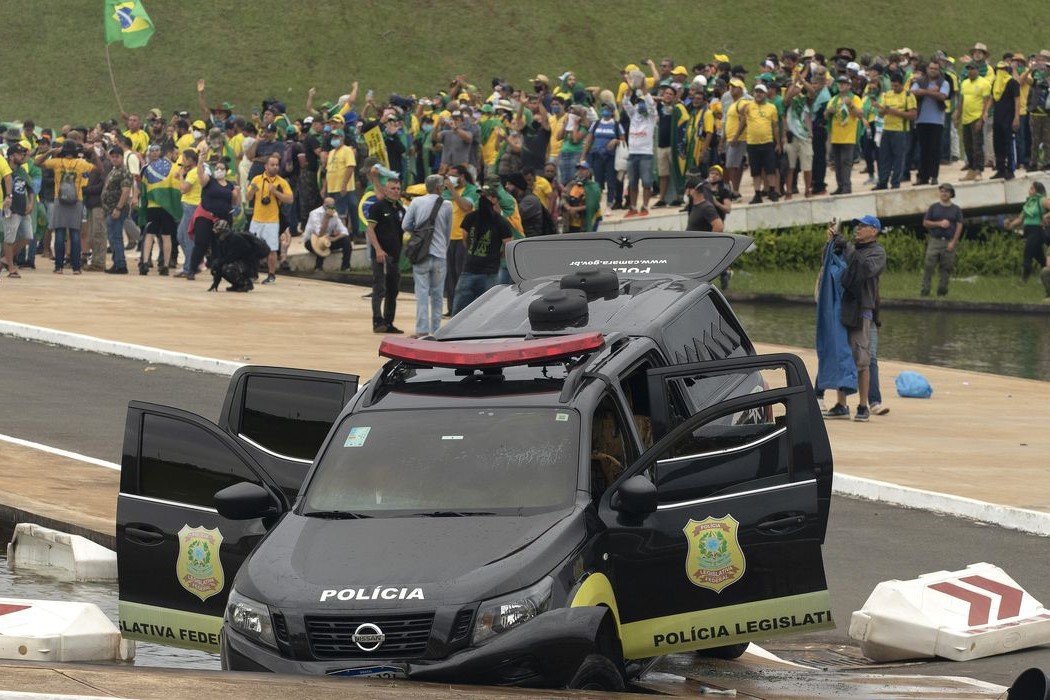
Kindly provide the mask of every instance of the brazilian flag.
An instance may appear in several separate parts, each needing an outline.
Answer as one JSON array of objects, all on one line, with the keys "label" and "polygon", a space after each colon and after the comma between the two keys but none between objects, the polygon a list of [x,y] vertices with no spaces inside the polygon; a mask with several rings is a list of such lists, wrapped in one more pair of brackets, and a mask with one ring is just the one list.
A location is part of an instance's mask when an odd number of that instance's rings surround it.
[{"label": "brazilian flag", "polygon": [[120,41],[127,48],[139,48],[145,46],[155,31],[153,23],[143,6],[141,0],[104,0],[104,15],[105,39],[107,44]]}]

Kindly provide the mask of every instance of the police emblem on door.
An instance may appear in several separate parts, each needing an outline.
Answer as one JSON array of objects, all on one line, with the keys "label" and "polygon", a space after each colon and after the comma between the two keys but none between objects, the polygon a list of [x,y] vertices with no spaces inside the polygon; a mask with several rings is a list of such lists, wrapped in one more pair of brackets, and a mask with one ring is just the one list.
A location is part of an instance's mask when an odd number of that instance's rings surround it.
[{"label": "police emblem on door", "polygon": [[220,549],[223,537],[218,528],[210,529],[199,527],[191,528],[187,523],[178,532],[179,548],[176,571],[179,582],[188,592],[199,597],[202,602],[221,591],[224,585],[224,574],[220,558]]},{"label": "police emblem on door", "polygon": [[687,577],[693,584],[719,593],[724,589],[742,578],[746,567],[746,561],[738,540],[738,531],[739,523],[729,514],[720,518],[708,517],[701,521],[690,519],[683,529],[688,544],[685,565]]}]

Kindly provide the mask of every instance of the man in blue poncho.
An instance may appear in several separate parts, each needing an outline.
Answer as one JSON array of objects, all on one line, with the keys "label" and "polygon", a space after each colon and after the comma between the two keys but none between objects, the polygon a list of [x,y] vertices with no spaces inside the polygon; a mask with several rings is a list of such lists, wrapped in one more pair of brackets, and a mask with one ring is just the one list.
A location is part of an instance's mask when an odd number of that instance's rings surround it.
[{"label": "man in blue poncho", "polygon": [[837,389],[837,403],[825,413],[830,419],[849,419],[850,411],[846,404],[846,397],[855,387],[860,398],[854,420],[867,421],[870,415],[868,403],[870,376],[872,327],[877,323],[879,278],[886,266],[886,252],[876,239],[881,230],[881,222],[875,216],[869,215],[854,220],[854,239],[851,243],[843,239],[834,225],[828,228],[829,244],[825,252],[825,261],[818,301],[817,344],[819,363],[816,390]]}]

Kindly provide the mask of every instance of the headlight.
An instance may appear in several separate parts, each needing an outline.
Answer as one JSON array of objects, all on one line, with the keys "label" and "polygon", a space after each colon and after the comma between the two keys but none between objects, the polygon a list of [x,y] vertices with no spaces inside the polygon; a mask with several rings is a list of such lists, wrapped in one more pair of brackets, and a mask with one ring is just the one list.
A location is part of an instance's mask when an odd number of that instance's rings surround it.
[{"label": "headlight", "polygon": [[271,616],[267,606],[242,595],[235,590],[231,590],[226,608],[225,622],[237,631],[253,640],[276,649],[276,642],[271,621]]},{"label": "headlight", "polygon": [[481,604],[474,627],[473,644],[477,645],[507,630],[525,623],[549,609],[553,581],[549,576],[531,587],[494,600],[486,601]]}]

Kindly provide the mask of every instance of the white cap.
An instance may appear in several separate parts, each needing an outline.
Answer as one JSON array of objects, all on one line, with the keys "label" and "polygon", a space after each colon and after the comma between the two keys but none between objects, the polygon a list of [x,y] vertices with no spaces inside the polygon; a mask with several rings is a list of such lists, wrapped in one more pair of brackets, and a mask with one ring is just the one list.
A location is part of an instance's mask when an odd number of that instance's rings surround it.
[{"label": "white cap", "polygon": [[768,88],[765,84],[761,83],[759,83],[754,86],[754,90],[755,92],[759,92],[759,91],[768,93]]},{"label": "white cap", "polygon": [[847,65],[847,70],[857,72],[859,73],[861,68],[859,64],[855,62],[849,62]]},{"label": "white cap", "polygon": [[692,85],[704,88],[707,86],[707,80],[705,76],[701,75],[696,75],[692,81]]}]

